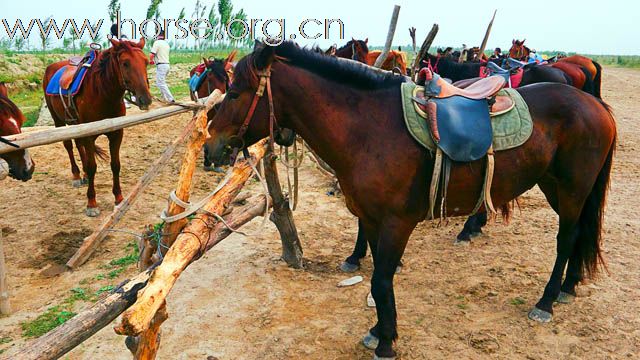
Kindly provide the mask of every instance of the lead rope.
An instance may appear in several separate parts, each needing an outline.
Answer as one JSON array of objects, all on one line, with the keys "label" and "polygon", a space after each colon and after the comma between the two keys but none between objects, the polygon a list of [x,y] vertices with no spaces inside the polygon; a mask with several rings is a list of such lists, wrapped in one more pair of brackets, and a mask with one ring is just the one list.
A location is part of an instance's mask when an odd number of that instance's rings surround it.
[{"label": "lead rope", "polygon": [[[280,146],[280,161],[286,168],[288,191],[292,201],[288,203],[292,211],[297,209],[299,194],[299,169],[304,160],[305,150],[304,140],[302,140],[302,149],[299,156],[298,153],[298,148],[297,144],[298,140],[297,137],[293,145],[293,151],[295,155],[295,162],[292,164],[289,159],[288,147]],[[293,169],[293,186],[291,185],[290,174],[290,169]]]}]

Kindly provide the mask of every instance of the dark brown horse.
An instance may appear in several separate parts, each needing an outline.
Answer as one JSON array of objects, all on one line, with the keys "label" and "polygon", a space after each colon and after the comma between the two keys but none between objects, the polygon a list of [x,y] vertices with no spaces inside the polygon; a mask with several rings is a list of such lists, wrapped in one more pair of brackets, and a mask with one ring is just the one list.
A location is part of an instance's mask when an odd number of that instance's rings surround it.
[{"label": "dark brown horse", "polygon": [[559,58],[556,62],[560,63],[564,62],[579,65],[589,73],[593,82],[593,95],[601,99],[601,90],[602,68],[600,64],[593,60],[587,57],[579,55],[574,55],[572,56]]},{"label": "dark brown horse", "polygon": [[[234,81],[209,128],[211,138],[206,142],[212,162],[227,165],[234,148],[248,146],[269,135],[270,129],[289,128],[298,133],[319,156],[336,171],[349,210],[360,219],[360,233],[373,249],[374,269],[370,287],[376,303],[378,321],[365,338],[365,346],[375,348],[376,357],[393,358],[392,342],[398,338],[393,280],[395,272],[412,230],[427,216],[429,184],[433,168],[433,157],[411,137],[405,126],[399,88],[405,78],[375,71],[368,67],[299,48],[295,43],[286,42],[276,47],[260,46],[237,64]],[[550,205],[559,215],[560,224],[557,239],[557,256],[551,276],[542,297],[528,316],[539,321],[550,321],[555,299],[567,300],[573,295],[578,282],[597,273],[601,262],[601,226],[616,139],[616,125],[608,107],[601,101],[572,87],[545,83],[518,89],[528,105],[534,121],[532,137],[521,147],[495,154],[495,176],[491,192],[494,204],[499,206],[507,203],[537,184],[545,194]],[[464,164],[453,164],[449,188],[448,215],[457,216],[471,213],[481,192],[485,160]]]},{"label": "dark brown horse", "polygon": [[228,87],[232,80],[233,68],[233,60],[237,54],[237,50],[233,50],[225,59],[209,59],[203,58],[203,64],[195,67],[190,71],[190,78],[194,75],[199,68],[209,69],[208,70],[205,81],[204,79],[197,90],[197,98],[194,98],[194,94],[192,92],[192,100],[196,101],[200,99],[208,97],[215,89],[219,89],[224,93]]},{"label": "dark brown horse", "polygon": [[[142,50],[145,44],[144,38],[139,42],[119,41],[111,39],[112,48],[99,52],[95,61],[88,71],[81,89],[74,98],[75,110],[71,109],[57,96],[46,96],[47,105],[57,127],[67,126],[67,112],[71,111],[79,124],[126,115],[126,111],[123,98],[127,90],[134,94],[141,109],[146,110],[152,102],[149,90],[147,72],[148,59]],[[106,157],[106,152],[95,145],[96,136],[75,140],[81,158],[84,172],[88,177],[87,204],[86,215],[93,217],[98,216],[99,212],[96,197],[94,181],[97,168],[96,155],[102,158]],[[119,182],[120,164],[119,150],[122,142],[123,130],[118,130],[105,134],[109,140],[113,186],[112,190],[117,206],[123,199]],[[74,186],[81,186],[83,182],[73,154],[73,146],[71,141],[65,141],[64,144],[70,160]],[[51,78],[57,70],[68,64],[68,60],[49,65],[45,72],[43,86],[45,90]]]},{"label": "dark brown horse", "polygon": [[[5,84],[0,82],[0,136],[7,136],[21,133],[21,127],[25,121],[25,117],[18,107],[8,98],[8,92]],[[26,150],[16,149],[18,150],[0,155],[0,158],[7,162],[9,167],[8,172],[9,176],[18,180],[27,181],[31,179],[35,168],[35,165],[27,149]]]},{"label": "dark brown horse", "polygon": [[353,60],[363,63],[367,64],[367,54],[369,53],[368,42],[368,38],[364,40],[357,40],[353,39],[348,42],[343,46],[335,50],[333,54],[334,56]]}]

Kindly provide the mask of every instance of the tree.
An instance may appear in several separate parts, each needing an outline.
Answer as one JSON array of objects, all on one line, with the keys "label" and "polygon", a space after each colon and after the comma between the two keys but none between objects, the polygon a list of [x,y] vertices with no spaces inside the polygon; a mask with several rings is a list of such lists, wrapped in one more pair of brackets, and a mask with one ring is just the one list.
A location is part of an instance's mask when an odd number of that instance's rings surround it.
[{"label": "tree", "polygon": [[207,39],[210,40],[209,44],[213,44],[216,41],[215,36],[216,31],[214,30],[218,27],[219,21],[219,19],[216,13],[216,6],[215,2],[214,2],[210,9],[208,16],[208,19],[213,29],[209,31],[206,36]]},{"label": "tree", "polygon": [[108,7],[108,12],[109,18],[112,24],[115,23],[118,14],[121,8],[120,1],[118,0],[110,0]]},{"label": "tree", "polygon": [[160,16],[160,12],[159,7],[163,0],[151,0],[151,2],[148,8],[146,16],[146,19],[152,19],[152,18],[157,20]]},{"label": "tree", "polygon": [[226,30],[227,25],[231,19],[231,17],[233,10],[233,6],[230,0],[219,0],[218,5],[218,11],[220,18],[220,28],[219,33],[224,35]]},{"label": "tree", "polygon": [[[241,36],[246,30],[242,24],[238,22],[235,22],[231,25],[230,32],[233,36],[237,38]],[[235,46],[241,45],[242,44],[246,44],[251,45],[252,41],[247,35],[243,39],[237,40],[239,39],[230,38],[230,42]],[[247,14],[243,13],[245,12],[241,8],[239,12],[232,16],[232,19],[243,20],[246,24],[247,18]]]},{"label": "tree", "polygon": [[[48,34],[46,34],[41,31],[40,30],[39,34],[41,42],[43,64],[46,66],[46,51],[47,47],[50,43],[50,38],[49,40]],[[48,29],[51,25],[52,20],[52,16],[48,16],[42,23],[44,28]]]},{"label": "tree", "polygon": [[21,51],[24,47],[26,43],[25,39],[24,38],[20,36],[16,36],[15,40],[14,41],[14,47],[17,51]]}]

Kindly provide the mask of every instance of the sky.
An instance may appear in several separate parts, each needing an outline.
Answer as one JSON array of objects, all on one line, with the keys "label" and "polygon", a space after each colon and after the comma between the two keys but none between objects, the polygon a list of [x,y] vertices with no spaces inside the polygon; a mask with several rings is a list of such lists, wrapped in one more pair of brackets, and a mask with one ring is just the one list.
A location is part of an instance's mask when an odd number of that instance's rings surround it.
[{"label": "sky", "polygon": [[[286,19],[286,34],[298,33],[298,25],[305,19],[339,19],[344,23],[345,39],[341,40],[337,31],[331,31],[330,39],[304,40],[298,37],[297,42],[306,45],[317,44],[324,48],[336,43],[340,45],[352,38],[361,39],[368,38],[370,45],[384,45],[393,6],[398,4],[401,8],[393,47],[410,44],[409,27],[416,27],[418,47],[434,23],[439,24],[440,30],[433,45],[442,46],[480,45],[487,25],[495,8],[497,15],[488,45],[489,49],[500,47],[505,50],[510,47],[513,38],[526,39],[527,45],[538,50],[557,50],[590,54],[640,55],[640,31],[634,22],[639,22],[640,2],[627,0],[592,0],[570,1],[562,0],[498,1],[460,0],[431,2],[422,0],[366,1],[326,0],[304,1],[233,0],[234,10],[244,9],[250,19]],[[108,31],[107,0],[64,0],[64,6],[53,6],[53,1],[33,0],[12,1],[0,0],[0,21],[5,18],[11,27],[20,18],[25,25],[33,18],[45,18],[52,15],[60,25],[66,18],[73,18],[80,24],[85,18],[95,22],[104,18],[103,33]],[[177,18],[182,8],[186,7],[187,19],[191,17],[196,0],[164,0],[160,8],[162,18]],[[148,0],[122,1],[122,18],[130,18],[139,23],[145,19]],[[322,30],[322,26],[309,23],[306,28],[309,34],[317,33],[316,29]],[[4,27],[0,23],[0,38],[8,37]],[[278,25],[269,26],[273,34],[278,32]],[[210,5],[216,2],[204,0],[205,4]]]}]

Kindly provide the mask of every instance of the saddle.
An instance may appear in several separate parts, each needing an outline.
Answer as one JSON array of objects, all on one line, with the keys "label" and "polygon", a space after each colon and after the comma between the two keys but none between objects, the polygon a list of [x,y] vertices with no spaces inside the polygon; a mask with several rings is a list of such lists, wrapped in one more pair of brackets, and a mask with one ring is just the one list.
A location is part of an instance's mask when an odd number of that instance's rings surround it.
[{"label": "saddle", "polygon": [[82,82],[89,68],[91,67],[97,56],[96,50],[91,50],[84,56],[79,56],[68,58],[68,64],[59,69],[50,80],[46,90],[46,95],[56,96],[57,95],[74,96],[79,92]]}]

